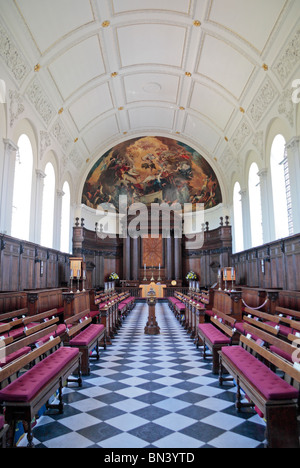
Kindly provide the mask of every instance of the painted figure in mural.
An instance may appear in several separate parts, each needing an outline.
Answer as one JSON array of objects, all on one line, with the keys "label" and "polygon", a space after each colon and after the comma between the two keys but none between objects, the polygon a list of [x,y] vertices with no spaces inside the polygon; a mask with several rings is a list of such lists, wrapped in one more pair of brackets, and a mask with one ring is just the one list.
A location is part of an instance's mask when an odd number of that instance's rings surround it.
[{"label": "painted figure in mural", "polygon": [[204,203],[206,209],[216,206],[223,201],[219,183],[213,170],[205,159],[191,148],[177,141],[162,137],[143,137],[124,142],[109,151],[99,159],[90,172],[85,183],[82,196],[82,203],[95,209],[102,203],[111,203],[118,208],[119,195],[127,195],[129,205],[138,201],[147,204],[165,202],[169,204],[177,203]]}]

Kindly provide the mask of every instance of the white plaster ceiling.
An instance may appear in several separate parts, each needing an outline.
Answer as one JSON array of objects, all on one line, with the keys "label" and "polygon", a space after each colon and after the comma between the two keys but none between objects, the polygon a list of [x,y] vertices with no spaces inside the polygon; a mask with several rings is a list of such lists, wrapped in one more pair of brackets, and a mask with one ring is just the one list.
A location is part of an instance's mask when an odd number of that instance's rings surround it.
[{"label": "white plaster ceiling", "polygon": [[[9,0],[1,0],[0,19],[10,38],[28,66],[29,71],[18,83],[21,93],[29,98],[35,110],[42,115],[45,131],[58,140],[62,149],[64,163],[73,162],[79,176],[86,174],[92,163],[108,149],[123,140],[140,135],[155,134],[178,138],[199,150],[217,166],[225,153],[228,162],[228,143],[234,141],[232,148],[240,149],[241,141],[236,142],[247,119],[246,126],[250,127],[248,112],[267,77],[278,94],[281,84],[271,68],[281,47],[286,43],[299,18],[294,13],[298,0]],[[46,105],[42,110],[33,94],[33,89],[42,96]]]}]

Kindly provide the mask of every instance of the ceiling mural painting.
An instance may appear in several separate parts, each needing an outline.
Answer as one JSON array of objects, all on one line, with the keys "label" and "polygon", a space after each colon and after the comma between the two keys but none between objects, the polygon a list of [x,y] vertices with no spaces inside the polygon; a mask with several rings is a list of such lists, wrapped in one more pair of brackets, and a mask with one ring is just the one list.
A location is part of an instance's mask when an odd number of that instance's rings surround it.
[{"label": "ceiling mural painting", "polygon": [[103,203],[111,203],[117,208],[119,204],[119,195],[127,195],[129,205],[136,202],[141,202],[147,205],[166,202],[170,205],[174,203],[203,203],[206,209],[212,208],[222,203],[222,197],[220,185],[214,171],[204,157],[190,147],[178,141],[169,138],[148,136],[140,138],[131,139],[116,146],[103,155],[92,168],[86,180],[83,190],[82,203],[95,209]]}]

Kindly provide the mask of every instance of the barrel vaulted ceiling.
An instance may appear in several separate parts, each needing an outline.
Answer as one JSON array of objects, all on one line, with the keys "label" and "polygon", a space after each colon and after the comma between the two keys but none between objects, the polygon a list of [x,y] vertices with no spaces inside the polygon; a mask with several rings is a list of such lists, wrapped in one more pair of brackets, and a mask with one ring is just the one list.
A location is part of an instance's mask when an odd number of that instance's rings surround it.
[{"label": "barrel vaulted ceiling", "polygon": [[105,151],[124,140],[143,135],[161,135],[181,140],[201,152],[220,174],[228,171],[230,166],[238,163],[245,142],[250,139],[259,144],[259,125],[268,109],[280,95],[289,77],[281,71],[282,58],[297,33],[297,21],[299,27],[299,0],[8,0],[0,0],[0,43],[1,47],[0,70],[5,65],[20,94],[20,99],[25,100],[39,117],[42,125],[39,130],[40,146],[45,152],[54,140],[60,149],[61,168],[71,172],[75,180],[81,181],[94,163]]}]

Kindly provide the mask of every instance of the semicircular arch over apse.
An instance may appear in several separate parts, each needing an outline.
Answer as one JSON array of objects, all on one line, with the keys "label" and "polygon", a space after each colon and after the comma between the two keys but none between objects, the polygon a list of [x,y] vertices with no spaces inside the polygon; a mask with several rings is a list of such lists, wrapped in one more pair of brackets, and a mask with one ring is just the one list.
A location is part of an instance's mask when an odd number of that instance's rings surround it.
[{"label": "semicircular arch over apse", "polygon": [[170,138],[146,136],[129,140],[114,147],[108,151],[94,164],[87,177],[83,188],[82,203],[89,207],[96,209],[103,203],[112,204],[117,209],[119,205],[119,196],[126,195],[128,199],[128,205],[138,202],[148,205],[152,203],[167,203],[171,205],[175,203],[183,204],[188,203],[203,203],[206,210],[222,204],[222,195],[219,182],[213,169],[203,156],[186,144]]}]

